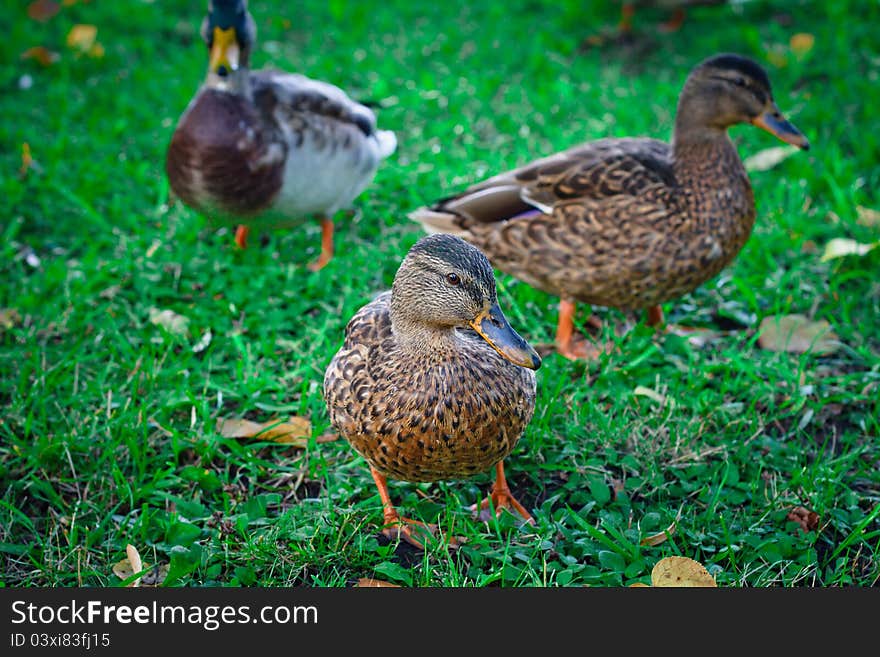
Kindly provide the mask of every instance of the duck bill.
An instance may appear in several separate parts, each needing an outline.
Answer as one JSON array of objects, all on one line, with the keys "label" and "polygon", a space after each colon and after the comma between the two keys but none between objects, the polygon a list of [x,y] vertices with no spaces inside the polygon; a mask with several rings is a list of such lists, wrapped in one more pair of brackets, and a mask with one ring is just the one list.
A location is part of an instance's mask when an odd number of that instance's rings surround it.
[{"label": "duck bill", "polygon": [[210,52],[209,67],[211,72],[224,76],[238,69],[239,68],[240,50],[237,40],[235,28],[223,29],[215,27],[213,33],[213,39]]},{"label": "duck bill", "polygon": [[805,136],[791,123],[783,117],[775,103],[774,103],[761,114],[752,120],[752,124],[772,134],[782,141],[793,145],[805,150],[809,150],[809,143]]},{"label": "duck bill", "polygon": [[510,325],[496,302],[489,309],[481,312],[469,325],[504,358],[517,365],[535,370],[541,366],[541,358],[537,353]]}]

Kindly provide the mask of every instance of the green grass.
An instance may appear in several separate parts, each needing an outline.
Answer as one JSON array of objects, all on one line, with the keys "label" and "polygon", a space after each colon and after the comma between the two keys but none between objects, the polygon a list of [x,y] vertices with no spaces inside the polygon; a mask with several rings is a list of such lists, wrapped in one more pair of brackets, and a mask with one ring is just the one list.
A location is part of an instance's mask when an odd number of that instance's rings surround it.
[{"label": "green grass", "polygon": [[[8,32],[0,44],[1,304],[20,316],[0,333],[0,528],[1,582],[8,586],[115,586],[121,581],[110,570],[131,542],[148,563],[171,563],[170,584],[346,586],[363,576],[415,586],[611,586],[650,581],[651,567],[665,555],[684,555],[702,562],[724,587],[877,585],[880,574],[880,320],[879,249],[867,256],[820,262],[822,247],[833,236],[875,242],[879,229],[858,223],[857,205],[880,210],[880,143],[876,123],[880,7],[875,3],[761,2],[692,11],[679,35],[654,34],[661,12],[639,13],[636,44],[581,49],[585,37],[614,27],[615,8],[596,2],[348,3],[251,1],[260,32],[254,66],[273,64],[336,83],[356,97],[379,102],[380,125],[397,131],[400,146],[356,203],[357,219],[338,221],[337,257],[317,275],[305,269],[320,243],[316,222],[237,251],[229,231],[212,229],[197,213],[178,205],[165,210],[164,154],[174,123],[202,79],[206,61],[192,2],[77,3],[43,24],[27,18],[25,3],[4,3],[0,16]],[[669,136],[678,90],[692,64],[722,49],[738,51],[766,62],[780,107],[810,139],[814,147],[752,177],[759,215],[753,236],[733,265],[694,293],[664,307],[671,321],[699,326],[731,321],[740,328],[703,347],[638,327],[619,340],[619,351],[587,366],[549,355],[538,373],[539,397],[534,419],[505,466],[517,497],[532,510],[538,525],[523,530],[509,517],[483,525],[464,509],[485,494],[492,475],[428,485],[391,482],[391,493],[401,510],[469,540],[458,552],[436,545],[422,554],[377,537],[382,511],[367,467],[345,442],[311,443],[308,449],[222,438],[214,428],[220,417],[307,416],[316,438],[330,429],[321,394],[322,372],[340,344],[347,318],[390,282],[405,252],[422,234],[406,212],[488,175],[591,138],[613,135]],[[845,346],[831,356],[767,352],[755,340],[762,317],[796,312],[829,321]],[[552,341],[557,299],[500,274],[500,302],[514,326],[534,343]],[[103,58],[75,57],[63,41],[73,23],[96,24]],[[170,309],[189,318],[190,336],[178,337],[149,322],[151,308]],[[779,144],[768,134],[742,126],[731,132],[743,156]],[[817,512],[820,526],[807,534],[785,517],[797,505]],[[18,55],[39,44],[62,55],[48,68]],[[813,49],[799,58],[788,45],[798,31],[815,35]],[[653,548],[639,542],[676,522],[672,536]],[[24,141],[40,167],[18,176]],[[211,343],[201,352],[191,348],[210,330]],[[624,318],[617,311],[595,310],[612,323]],[[656,399],[635,393],[640,385],[663,395]]]}]

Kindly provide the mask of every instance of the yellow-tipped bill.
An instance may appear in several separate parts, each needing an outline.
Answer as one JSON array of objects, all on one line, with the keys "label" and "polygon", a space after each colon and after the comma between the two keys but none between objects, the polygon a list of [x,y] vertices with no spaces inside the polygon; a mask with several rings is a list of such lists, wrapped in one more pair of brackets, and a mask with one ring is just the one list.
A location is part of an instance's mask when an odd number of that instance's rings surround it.
[{"label": "yellow-tipped bill", "polygon": [[238,69],[240,50],[237,39],[235,28],[230,28],[225,30],[215,26],[213,33],[213,39],[211,48],[209,61],[210,71],[221,75],[225,75]]},{"label": "yellow-tipped bill", "polygon": [[504,358],[517,365],[531,369],[538,369],[541,364],[541,358],[537,353],[510,325],[497,303],[495,303],[488,309],[483,311],[469,323],[473,329],[484,339]]}]

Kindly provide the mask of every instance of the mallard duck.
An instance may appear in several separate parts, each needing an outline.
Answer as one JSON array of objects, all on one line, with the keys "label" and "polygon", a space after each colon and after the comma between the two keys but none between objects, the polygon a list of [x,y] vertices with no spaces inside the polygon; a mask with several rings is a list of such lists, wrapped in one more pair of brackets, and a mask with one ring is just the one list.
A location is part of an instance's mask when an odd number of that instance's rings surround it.
[{"label": "mallard duck", "polygon": [[626,310],[648,309],[648,324],[663,324],[661,303],[684,295],[719,273],[739,252],[750,236],[757,212],[747,172],[727,132],[732,125],[747,122],[805,150],[810,146],[803,134],[782,116],[773,98],[767,72],[753,60],[734,54],[720,54],[703,61],[690,72],[679,97],[671,144],[651,138],[606,138],[589,142],[490,178],[410,215],[429,232],[456,233],[482,250],[497,268],[537,288],[560,297],[556,351],[569,358],[587,358],[595,355],[572,331],[576,301]]},{"label": "mallard duck", "polygon": [[714,6],[726,4],[729,0],[621,0],[621,17],[619,25],[620,32],[628,34],[632,32],[632,23],[636,10],[648,7],[658,8],[668,11],[672,14],[668,20],[660,24],[660,30],[668,32],[677,31],[683,23],[687,8],[705,6]]},{"label": "mallard duck", "polygon": [[321,254],[309,267],[315,271],[327,264],[333,255],[334,213],[349,206],[372,180],[381,161],[397,148],[394,132],[377,129],[375,114],[366,106],[354,101],[336,86],[298,74],[272,70],[249,70],[249,58],[256,39],[255,23],[244,0],[211,0],[200,31],[210,51],[207,78],[180,118],[167,150],[166,171],[172,191],[186,204],[221,224],[238,225],[235,242],[244,249],[250,227],[275,228],[298,225],[308,216],[320,216],[322,231]]},{"label": "mallard duck", "polygon": [[332,425],[368,463],[383,505],[384,534],[423,548],[423,537],[434,528],[399,515],[390,499],[386,478],[415,482],[428,482],[472,476],[495,467],[496,477],[489,497],[477,508],[483,518],[490,509],[512,509],[528,522],[534,522],[528,511],[513,497],[506,482],[503,461],[517,443],[533,415],[536,392],[535,372],[542,361],[534,349],[512,328],[498,305],[493,269],[481,251],[452,235],[422,237],[408,252],[395,275],[392,287],[361,308],[348,322],[343,343],[325,370],[323,394]]}]

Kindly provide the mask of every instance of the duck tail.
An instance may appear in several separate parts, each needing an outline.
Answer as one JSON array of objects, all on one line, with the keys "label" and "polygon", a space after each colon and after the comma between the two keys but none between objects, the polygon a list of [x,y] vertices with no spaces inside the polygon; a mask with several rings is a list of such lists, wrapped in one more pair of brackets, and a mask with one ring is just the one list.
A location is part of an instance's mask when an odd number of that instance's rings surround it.
[{"label": "duck tail", "polygon": [[397,139],[395,133],[389,130],[377,130],[375,134],[379,147],[379,154],[382,159],[386,158],[392,154],[397,148]]},{"label": "duck tail", "polygon": [[466,239],[470,235],[469,231],[461,226],[461,216],[452,213],[440,211],[436,209],[428,207],[422,207],[410,213],[408,216],[411,220],[422,225],[423,230],[428,234],[441,233],[445,233],[455,235]]}]

